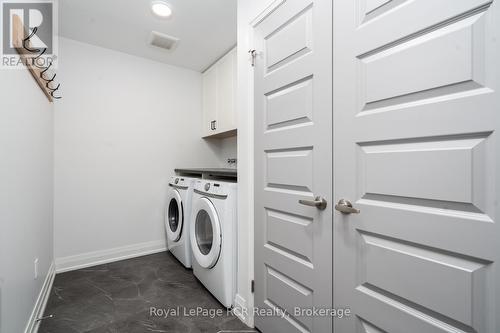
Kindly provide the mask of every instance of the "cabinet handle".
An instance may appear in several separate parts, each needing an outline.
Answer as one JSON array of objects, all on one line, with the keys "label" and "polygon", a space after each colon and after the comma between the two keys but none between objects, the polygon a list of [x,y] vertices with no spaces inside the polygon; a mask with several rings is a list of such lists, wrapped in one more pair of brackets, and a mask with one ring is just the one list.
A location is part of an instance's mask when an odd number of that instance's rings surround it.
[{"label": "cabinet handle", "polygon": [[217,122],[218,121],[214,120],[214,130],[218,129],[217,128]]}]

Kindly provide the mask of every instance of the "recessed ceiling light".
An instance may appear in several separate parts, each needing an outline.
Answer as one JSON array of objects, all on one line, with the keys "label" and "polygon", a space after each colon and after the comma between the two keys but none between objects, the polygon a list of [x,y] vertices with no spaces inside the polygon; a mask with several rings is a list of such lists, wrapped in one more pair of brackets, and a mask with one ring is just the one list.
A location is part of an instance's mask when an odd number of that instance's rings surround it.
[{"label": "recessed ceiling light", "polygon": [[158,17],[165,18],[170,17],[172,13],[172,10],[168,4],[164,1],[158,0],[154,0],[156,1],[152,1],[151,7],[154,14],[158,16]]}]

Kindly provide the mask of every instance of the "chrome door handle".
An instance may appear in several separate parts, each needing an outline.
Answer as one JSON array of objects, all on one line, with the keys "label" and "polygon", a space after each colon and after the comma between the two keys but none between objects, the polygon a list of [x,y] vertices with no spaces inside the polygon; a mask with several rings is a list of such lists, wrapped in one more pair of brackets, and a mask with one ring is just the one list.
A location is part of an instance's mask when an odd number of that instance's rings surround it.
[{"label": "chrome door handle", "polygon": [[360,212],[360,210],[352,207],[354,206],[348,200],[342,199],[341,199],[335,207],[336,210],[344,214],[350,214],[354,213],[355,214],[359,214]]},{"label": "chrome door handle", "polygon": [[327,206],[327,201],[323,198],[319,196],[318,196],[313,200],[299,200],[299,203],[303,205],[315,207],[319,209],[320,210],[325,210]]}]

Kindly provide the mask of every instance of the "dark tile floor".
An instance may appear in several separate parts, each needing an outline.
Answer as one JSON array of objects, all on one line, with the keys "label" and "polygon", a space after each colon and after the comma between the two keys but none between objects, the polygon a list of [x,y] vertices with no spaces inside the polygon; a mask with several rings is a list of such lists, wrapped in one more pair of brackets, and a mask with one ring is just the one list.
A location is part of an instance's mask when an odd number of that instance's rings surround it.
[{"label": "dark tile floor", "polygon": [[[197,281],[190,270],[186,270],[169,252],[151,255],[102,265],[60,274],[56,276],[46,310],[45,315],[53,314],[55,318],[44,320],[39,330],[40,333],[81,333],[85,332],[100,333],[131,333],[158,332],[193,333],[198,332],[215,333],[221,331],[237,331],[253,332],[237,318],[227,313],[226,309]],[[218,310],[224,314],[210,319],[210,313],[203,313],[198,316],[185,316],[184,311],[202,311],[200,309],[209,309]],[[161,317],[161,313],[157,310],[152,316],[154,309],[172,309],[181,311],[179,316]]]}]

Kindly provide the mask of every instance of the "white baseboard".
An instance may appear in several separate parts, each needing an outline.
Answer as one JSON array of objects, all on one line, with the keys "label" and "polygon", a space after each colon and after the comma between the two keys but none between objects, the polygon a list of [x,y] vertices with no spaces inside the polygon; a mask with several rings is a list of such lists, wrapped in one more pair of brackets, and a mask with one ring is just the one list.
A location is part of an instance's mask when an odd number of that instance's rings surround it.
[{"label": "white baseboard", "polygon": [[128,259],[166,251],[166,245],[165,241],[151,241],[122,247],[114,248],[98,251],[90,252],[72,256],[64,257],[56,259],[56,272],[60,273],[85,268],[102,264]]},{"label": "white baseboard", "polygon": [[249,314],[249,309],[247,308],[247,304],[246,300],[240,295],[238,293],[235,297],[233,312],[242,322],[248,325],[248,321],[250,313]]},{"label": "white baseboard", "polygon": [[53,261],[47,273],[46,278],[43,284],[31,314],[29,320],[25,329],[25,333],[37,333],[40,322],[35,321],[42,316],[45,310],[51,291],[55,275],[55,265]]}]

